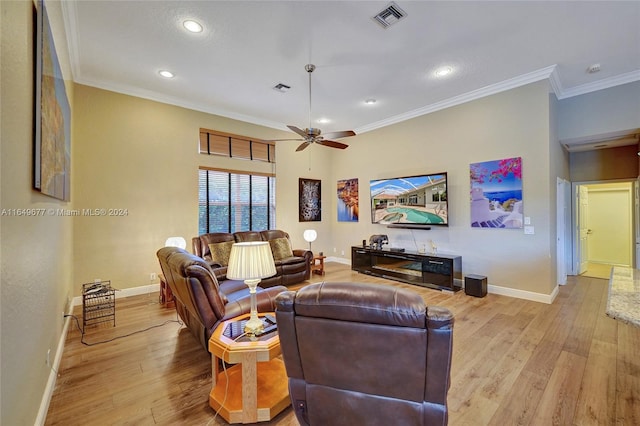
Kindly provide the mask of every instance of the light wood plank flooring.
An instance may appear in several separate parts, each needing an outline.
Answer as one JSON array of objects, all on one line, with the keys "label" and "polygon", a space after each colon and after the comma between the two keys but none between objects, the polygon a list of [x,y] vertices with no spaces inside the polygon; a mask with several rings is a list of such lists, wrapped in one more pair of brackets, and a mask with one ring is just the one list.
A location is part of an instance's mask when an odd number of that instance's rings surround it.
[{"label": "light wood plank flooring", "polygon": [[[640,329],[611,319],[604,315],[607,297],[607,280],[583,277],[570,277],[567,285],[562,287],[555,302],[549,305],[490,294],[483,298],[475,298],[460,292],[449,294],[354,273],[346,265],[327,263],[325,280],[384,283],[409,288],[421,294],[429,305],[443,305],[455,314],[452,382],[448,397],[451,425],[640,425]],[[46,425],[152,425],[156,424],[207,425],[227,424],[219,417],[215,418],[208,404],[211,377],[209,356],[184,327],[172,322],[159,327],[105,344],[86,346],[80,343],[80,334],[74,324],[68,335],[57,383],[46,420]],[[117,326],[101,325],[88,328],[84,341],[95,342],[134,332],[176,318],[175,310],[162,308],[157,302],[157,293],[117,300]],[[290,407],[268,424],[284,426],[297,424]]]}]

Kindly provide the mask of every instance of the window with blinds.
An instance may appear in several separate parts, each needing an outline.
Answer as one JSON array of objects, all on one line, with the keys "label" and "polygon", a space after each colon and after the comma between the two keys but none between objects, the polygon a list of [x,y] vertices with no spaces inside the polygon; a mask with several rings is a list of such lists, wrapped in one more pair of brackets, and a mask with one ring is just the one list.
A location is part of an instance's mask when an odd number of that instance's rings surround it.
[{"label": "window with blinds", "polygon": [[266,141],[250,139],[246,137],[205,129],[200,129],[200,139],[199,152],[203,154],[224,156],[228,157],[275,163],[275,144]]},{"label": "window with blinds", "polygon": [[199,234],[215,232],[233,232],[253,230],[258,231],[272,228],[275,224],[275,176],[253,174],[200,168],[199,173]]}]

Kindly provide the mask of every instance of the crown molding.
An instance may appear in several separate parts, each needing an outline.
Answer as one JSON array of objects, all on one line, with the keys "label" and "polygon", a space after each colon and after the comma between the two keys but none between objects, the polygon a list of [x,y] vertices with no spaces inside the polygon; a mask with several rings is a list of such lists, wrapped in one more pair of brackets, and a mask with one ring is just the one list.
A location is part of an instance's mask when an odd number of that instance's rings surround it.
[{"label": "crown molding", "polygon": [[76,2],[66,1],[61,2],[63,21],[65,28],[65,30],[69,52],[69,57],[73,81],[75,82],[79,74],[79,51],[77,35],[79,33],[78,29],[77,10]]},{"label": "crown molding", "polygon": [[589,93],[617,86],[637,81],[640,81],[640,70],[636,70],[627,73],[585,84],[566,89],[562,89],[560,85],[560,90],[554,90],[558,99],[564,99]]},{"label": "crown molding", "polygon": [[105,84],[101,82],[80,77],[76,79],[76,83],[114,92],[162,103],[206,113],[253,124],[280,130],[289,131],[285,124],[247,115],[226,110],[213,108],[209,105],[188,102],[183,99],[170,96],[163,95],[156,92],[128,86],[113,84]]},{"label": "crown molding", "polygon": [[363,133],[394,124],[414,118],[482,98],[549,78],[555,72],[556,64],[525,74],[463,94],[398,115],[358,128],[354,130],[357,134]]}]

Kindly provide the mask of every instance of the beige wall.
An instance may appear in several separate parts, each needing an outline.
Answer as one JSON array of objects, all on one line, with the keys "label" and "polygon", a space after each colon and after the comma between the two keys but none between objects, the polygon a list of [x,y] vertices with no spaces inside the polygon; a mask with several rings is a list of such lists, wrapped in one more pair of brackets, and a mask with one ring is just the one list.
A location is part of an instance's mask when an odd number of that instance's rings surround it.
[{"label": "beige wall", "polygon": [[[46,355],[50,348],[53,362],[62,330],[64,309],[71,294],[72,276],[72,219],[50,215],[31,217],[6,215],[0,216],[1,298],[1,398],[2,402],[0,423],[4,425],[23,425],[34,424],[45,387],[52,371],[46,365]],[[33,83],[33,3],[29,1],[1,1],[0,5],[1,51],[1,170],[0,208],[5,209],[65,209],[73,205],[40,194],[32,189],[33,103],[34,96]],[[68,60],[64,38],[53,32],[63,70],[67,69]],[[49,9],[51,24],[57,29],[61,28],[59,3],[54,3]],[[68,98],[72,102],[72,87],[67,83]]]},{"label": "beige wall", "polygon": [[92,281],[96,278],[111,280],[113,286],[122,289],[151,284],[150,273],[160,273],[159,265],[155,254],[169,236],[183,236],[191,250],[191,238],[198,234],[198,166],[205,166],[244,170],[251,168],[264,172],[272,172],[272,164],[198,154],[199,131],[201,127],[253,137],[277,137],[287,133],[156,102],[76,84],[74,114],[75,146],[73,162],[73,193],[76,209],[124,210],[124,215],[108,216],[74,216],[74,294],[79,295],[81,283]]},{"label": "beige wall", "polygon": [[[415,249],[414,240],[419,244],[433,240],[442,252],[459,253],[463,258],[463,272],[487,275],[490,284],[549,296],[555,284],[551,279],[550,244],[552,226],[550,222],[549,103],[547,82],[541,82],[417,118],[344,140],[351,146],[343,152],[313,146],[311,153],[279,152],[279,165],[292,164],[282,172],[278,168],[278,216],[294,223],[297,203],[297,177],[321,178],[323,187],[323,221],[319,226],[319,237],[313,250],[350,260],[350,247],[377,233],[388,233],[391,245]],[[448,171],[450,227],[446,228],[433,227],[431,231],[394,229],[371,224],[369,205],[369,179]],[[536,235],[524,235],[522,230],[502,230],[474,229],[470,228],[469,163],[521,156],[523,160],[524,211],[531,218],[536,230]],[[336,181],[348,178],[358,178],[360,191],[360,219],[358,223],[338,222],[336,210]]]}]

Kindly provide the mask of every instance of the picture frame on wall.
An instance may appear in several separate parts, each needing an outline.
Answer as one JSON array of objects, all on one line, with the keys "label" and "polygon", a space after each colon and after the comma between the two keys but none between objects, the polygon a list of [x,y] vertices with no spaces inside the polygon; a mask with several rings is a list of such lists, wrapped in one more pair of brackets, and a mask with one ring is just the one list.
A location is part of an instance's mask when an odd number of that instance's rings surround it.
[{"label": "picture frame on wall", "polygon": [[494,228],[523,229],[522,157],[517,157],[503,159],[470,164],[470,177],[471,227],[484,228]]},{"label": "picture frame on wall", "polygon": [[306,222],[321,221],[321,181],[314,179],[299,178],[299,222]]},{"label": "picture frame on wall", "polygon": [[70,201],[71,129],[71,112],[64,81],[45,4],[42,0],[37,2],[36,23],[36,42],[35,61],[36,65],[35,80],[35,127],[33,170],[34,174],[33,185],[35,189],[46,195],[65,201]]},{"label": "picture frame on wall", "polygon": [[359,218],[359,196],[358,181],[357,177],[352,179],[340,180],[337,181],[337,217],[339,222],[358,222]]}]

